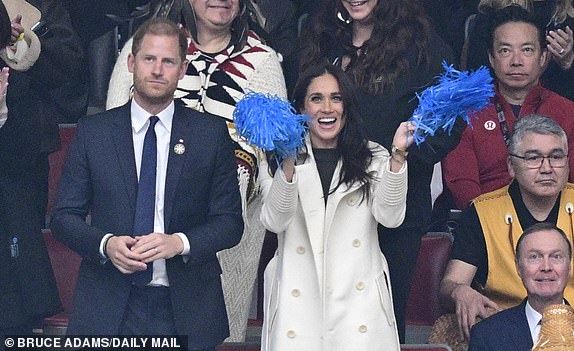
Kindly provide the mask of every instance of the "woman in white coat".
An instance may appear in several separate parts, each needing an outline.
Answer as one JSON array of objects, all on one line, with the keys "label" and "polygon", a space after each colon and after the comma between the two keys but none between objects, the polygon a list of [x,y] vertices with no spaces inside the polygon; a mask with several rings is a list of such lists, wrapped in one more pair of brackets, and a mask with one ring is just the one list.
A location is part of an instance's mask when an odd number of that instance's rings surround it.
[{"label": "woman in white coat", "polygon": [[270,155],[268,164],[263,163],[260,173],[264,201],[261,216],[264,227],[278,235],[278,251],[265,270],[265,296],[262,350],[268,351],[301,350],[348,350],[389,351],[400,350],[392,302],[390,282],[386,260],[378,246],[377,221],[388,227],[398,227],[404,219],[407,185],[406,149],[411,145],[414,127],[405,121],[400,125],[393,139],[393,150],[390,154],[381,146],[366,139],[361,120],[358,115],[352,85],[340,68],[327,64],[310,68],[302,75],[294,92],[295,108],[311,117],[305,147],[294,157],[287,158],[277,167],[277,161]]}]

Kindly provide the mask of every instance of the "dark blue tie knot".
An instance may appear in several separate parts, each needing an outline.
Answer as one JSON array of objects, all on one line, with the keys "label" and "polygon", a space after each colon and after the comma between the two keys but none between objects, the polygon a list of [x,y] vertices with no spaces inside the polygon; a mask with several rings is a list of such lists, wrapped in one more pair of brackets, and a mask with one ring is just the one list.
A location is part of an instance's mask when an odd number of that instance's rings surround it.
[{"label": "dark blue tie knot", "polygon": [[156,123],[160,120],[159,119],[157,116],[150,116],[149,118],[150,124],[149,128],[154,128]]}]

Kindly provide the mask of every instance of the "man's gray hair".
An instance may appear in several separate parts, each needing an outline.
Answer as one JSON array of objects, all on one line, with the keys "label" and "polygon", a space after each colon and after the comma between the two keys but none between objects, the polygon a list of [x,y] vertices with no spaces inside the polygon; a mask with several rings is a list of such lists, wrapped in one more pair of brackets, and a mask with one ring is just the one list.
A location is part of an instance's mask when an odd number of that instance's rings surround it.
[{"label": "man's gray hair", "polygon": [[519,146],[525,136],[532,133],[546,135],[554,135],[558,136],[563,140],[565,145],[567,145],[567,136],[563,129],[552,119],[546,116],[535,114],[525,116],[519,119],[514,123],[513,130],[509,146],[509,153],[516,154]]}]

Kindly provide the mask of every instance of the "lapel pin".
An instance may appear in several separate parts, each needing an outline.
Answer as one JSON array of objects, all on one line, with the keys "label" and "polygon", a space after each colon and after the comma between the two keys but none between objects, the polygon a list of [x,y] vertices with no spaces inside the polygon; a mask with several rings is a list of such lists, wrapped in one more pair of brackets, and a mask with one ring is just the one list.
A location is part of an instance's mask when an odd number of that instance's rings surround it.
[{"label": "lapel pin", "polygon": [[179,155],[181,155],[185,153],[185,146],[183,143],[183,139],[179,139],[179,141],[174,147],[174,152]]}]

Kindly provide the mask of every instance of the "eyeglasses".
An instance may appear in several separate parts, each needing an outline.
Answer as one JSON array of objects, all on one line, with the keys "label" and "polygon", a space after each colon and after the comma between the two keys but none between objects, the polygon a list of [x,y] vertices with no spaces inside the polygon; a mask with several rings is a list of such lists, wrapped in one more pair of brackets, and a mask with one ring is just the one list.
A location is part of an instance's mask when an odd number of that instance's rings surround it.
[{"label": "eyeglasses", "polygon": [[521,156],[514,154],[509,155],[523,160],[527,168],[535,169],[541,167],[545,159],[548,159],[550,166],[554,168],[561,168],[566,166],[568,162],[568,155],[560,154],[556,154],[545,156],[536,154]]}]

